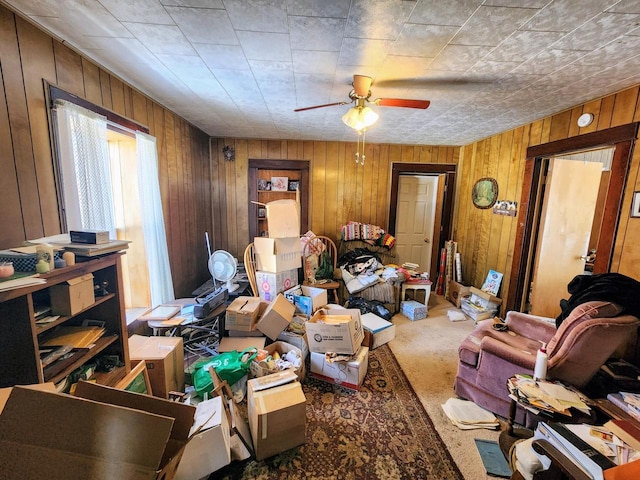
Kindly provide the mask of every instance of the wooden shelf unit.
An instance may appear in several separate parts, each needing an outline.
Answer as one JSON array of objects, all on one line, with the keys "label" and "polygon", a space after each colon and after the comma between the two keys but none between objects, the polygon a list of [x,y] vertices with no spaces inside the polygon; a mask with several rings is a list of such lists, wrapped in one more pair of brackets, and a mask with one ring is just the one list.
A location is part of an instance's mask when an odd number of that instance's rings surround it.
[{"label": "wooden shelf unit", "polygon": [[284,199],[296,199],[296,190],[278,191],[260,189],[258,185],[259,181],[270,182],[272,177],[287,177],[289,181],[299,181],[301,234],[305,233],[308,229],[309,170],[309,162],[302,160],[277,160],[249,159],[248,186],[250,204],[249,205],[249,230],[251,241],[258,236],[265,236],[268,231],[268,223],[265,217],[260,217],[258,213],[261,206],[252,202],[265,204],[272,201]]},{"label": "wooden shelf unit", "polygon": [[[93,360],[101,354],[117,355],[124,366],[109,372],[102,372],[96,375],[98,381],[112,386],[130,370],[127,329],[123,293],[123,282],[121,262],[122,253],[115,253],[85,260],[77,256],[79,263],[73,266],[57,269],[47,274],[40,275],[47,281],[44,283],[0,292],[0,349],[0,387],[45,382],[39,354],[39,343],[58,325],[80,325],[86,318],[105,322],[106,332],[87,353],[81,356],[61,372],[53,377],[50,381],[58,382],[77,368]],[[92,305],[72,316],[62,316],[55,321],[43,326],[35,324],[34,302],[38,304],[46,303],[49,299],[49,287],[89,273],[93,274],[95,280],[108,282],[108,294],[101,297],[97,297]]]}]

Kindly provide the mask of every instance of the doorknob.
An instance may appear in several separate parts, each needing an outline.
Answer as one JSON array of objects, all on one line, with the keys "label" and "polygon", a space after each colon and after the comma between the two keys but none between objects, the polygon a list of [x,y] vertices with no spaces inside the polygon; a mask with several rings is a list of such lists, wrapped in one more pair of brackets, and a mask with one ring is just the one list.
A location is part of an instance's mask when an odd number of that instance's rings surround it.
[{"label": "doorknob", "polygon": [[430,243],[430,239],[429,238],[425,238],[422,240],[426,243]]}]

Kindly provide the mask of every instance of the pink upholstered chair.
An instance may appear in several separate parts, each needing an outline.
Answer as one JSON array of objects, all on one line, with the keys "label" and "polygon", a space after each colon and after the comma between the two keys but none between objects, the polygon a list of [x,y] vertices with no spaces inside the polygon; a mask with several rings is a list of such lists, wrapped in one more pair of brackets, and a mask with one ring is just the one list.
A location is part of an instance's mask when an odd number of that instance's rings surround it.
[{"label": "pink upholstered chair", "polygon": [[[497,331],[492,328],[493,320],[481,321],[476,328],[460,345],[458,370],[454,385],[455,393],[503,417],[508,418],[510,401],[506,384],[508,379],[515,374],[533,374],[537,351],[543,342],[547,343],[548,363],[547,378],[559,380],[578,388],[583,387],[614,352],[620,347],[636,336],[640,320],[634,316],[624,314],[618,304],[602,301],[590,301],[577,306],[556,330],[555,319],[547,319],[512,311],[505,318],[509,331]],[[517,409],[515,423],[526,425],[525,411]]]}]

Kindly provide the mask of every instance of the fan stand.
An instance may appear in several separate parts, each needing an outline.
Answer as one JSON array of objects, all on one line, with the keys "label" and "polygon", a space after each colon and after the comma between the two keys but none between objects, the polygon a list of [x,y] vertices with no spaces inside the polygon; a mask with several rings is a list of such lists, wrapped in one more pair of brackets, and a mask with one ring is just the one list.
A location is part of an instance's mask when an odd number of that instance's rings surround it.
[{"label": "fan stand", "polygon": [[232,284],[232,280],[228,280],[225,285],[226,290],[227,288],[228,293],[231,293],[237,290],[240,286],[239,284],[233,283]]}]

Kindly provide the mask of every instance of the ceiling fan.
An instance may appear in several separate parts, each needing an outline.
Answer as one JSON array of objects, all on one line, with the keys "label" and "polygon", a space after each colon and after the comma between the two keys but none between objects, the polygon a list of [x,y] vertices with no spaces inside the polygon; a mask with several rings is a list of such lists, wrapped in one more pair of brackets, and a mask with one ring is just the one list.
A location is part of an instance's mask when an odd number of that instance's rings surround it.
[{"label": "ceiling fan", "polygon": [[366,103],[372,103],[379,106],[399,107],[425,109],[429,107],[431,101],[425,100],[399,99],[391,98],[379,98],[374,100],[370,100],[371,94],[370,88],[372,83],[372,77],[361,75],[354,75],[352,84],[353,88],[349,94],[350,102],[344,101],[307,107],[296,109],[293,111],[297,112],[326,107],[340,105],[345,105],[351,103],[355,103],[355,108],[362,108],[366,107]]}]

